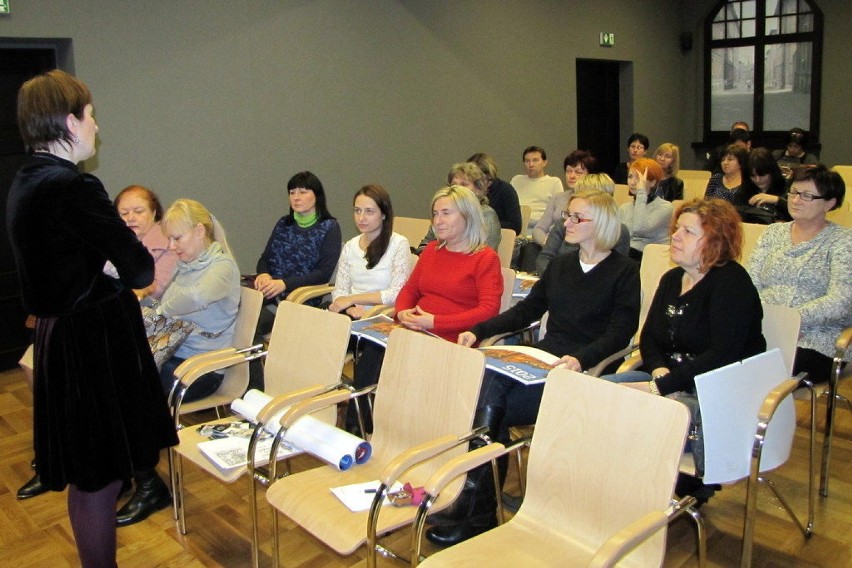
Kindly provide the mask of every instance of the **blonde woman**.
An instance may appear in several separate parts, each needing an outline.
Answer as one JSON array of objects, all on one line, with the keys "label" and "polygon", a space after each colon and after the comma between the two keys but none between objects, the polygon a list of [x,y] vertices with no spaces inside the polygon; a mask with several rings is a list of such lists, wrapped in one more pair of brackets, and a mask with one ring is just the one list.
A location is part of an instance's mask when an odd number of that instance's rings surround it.
[{"label": "blonde woman", "polygon": [[679,152],[679,147],[671,143],[664,143],[658,147],[654,155],[656,161],[662,169],[663,176],[657,185],[655,192],[656,196],[670,202],[674,200],[679,200],[683,199],[684,191],[684,184],[682,180],[677,177],[680,165]]}]

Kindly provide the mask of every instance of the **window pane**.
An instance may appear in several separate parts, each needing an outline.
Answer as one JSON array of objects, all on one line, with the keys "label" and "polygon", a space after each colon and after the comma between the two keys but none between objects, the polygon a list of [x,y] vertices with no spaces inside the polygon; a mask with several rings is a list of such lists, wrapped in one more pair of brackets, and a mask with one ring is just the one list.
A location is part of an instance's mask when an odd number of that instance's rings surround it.
[{"label": "window pane", "polygon": [[725,38],[725,23],[714,23],[712,26],[712,40],[718,40]]},{"label": "window pane", "polygon": [[728,22],[727,27],[727,38],[740,38],[740,32],[739,28],[740,24],[737,20],[737,22]]},{"label": "window pane", "polygon": [[812,9],[811,8],[808,4],[806,0],[799,0],[799,4],[798,9],[799,13],[804,14],[808,14],[812,13]]},{"label": "window pane", "polygon": [[711,131],[727,131],[732,123],[738,120],[744,120],[753,125],[754,46],[732,48],[719,48],[711,50]]},{"label": "window pane", "polygon": [[813,14],[805,14],[800,16],[799,17],[799,32],[809,32],[813,31]]},{"label": "window pane", "polygon": [[742,3],[742,9],[741,16],[744,18],[755,18],[756,16],[755,0],[748,0]]},{"label": "window pane", "polygon": [[766,18],[765,35],[778,35],[779,33],[780,21],[778,17]]},{"label": "window pane", "polygon": [[811,85],[813,62],[812,52],[813,47],[811,42],[768,45],[765,48],[764,99],[764,130],[787,130],[797,126],[807,130],[811,129],[810,119]]},{"label": "window pane", "polygon": [[791,14],[796,13],[797,9],[797,0],[782,0],[782,14]]},{"label": "window pane", "polygon": [[782,26],[782,33],[787,34],[796,32],[796,26],[797,16],[786,16],[781,18]]},{"label": "window pane", "polygon": [[742,37],[755,37],[755,20],[744,20],[742,24]]},{"label": "window pane", "polygon": [[778,0],[766,0],[766,10],[765,14],[768,16],[774,15],[778,15]]}]

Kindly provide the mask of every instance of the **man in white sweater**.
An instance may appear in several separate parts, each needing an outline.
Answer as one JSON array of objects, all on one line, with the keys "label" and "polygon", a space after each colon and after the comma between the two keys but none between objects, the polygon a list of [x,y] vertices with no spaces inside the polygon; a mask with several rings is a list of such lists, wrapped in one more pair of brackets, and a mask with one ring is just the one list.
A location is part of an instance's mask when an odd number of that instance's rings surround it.
[{"label": "man in white sweater", "polygon": [[547,154],[543,148],[536,146],[528,146],[523,153],[523,161],[527,173],[523,175],[517,175],[513,177],[510,183],[516,189],[521,206],[526,205],[530,207],[531,213],[527,228],[528,232],[537,224],[552,197],[563,191],[563,187],[560,178],[544,174],[547,163]]}]

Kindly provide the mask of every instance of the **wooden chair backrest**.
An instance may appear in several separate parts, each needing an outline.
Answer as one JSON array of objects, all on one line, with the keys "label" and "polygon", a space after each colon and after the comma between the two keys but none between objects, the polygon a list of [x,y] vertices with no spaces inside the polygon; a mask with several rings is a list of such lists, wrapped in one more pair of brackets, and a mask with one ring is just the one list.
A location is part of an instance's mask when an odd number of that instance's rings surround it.
[{"label": "wooden chair backrest", "polygon": [[695,170],[679,169],[677,175],[677,177],[686,182],[686,180],[698,180],[703,182],[705,186],[711,175],[711,172],[704,170]]},{"label": "wooden chair backrest", "polygon": [[[758,412],[768,394],[783,381],[789,377],[780,349],[774,349],[742,361],[696,376],[695,381],[702,420],[705,460],[705,472],[703,478],[705,484],[734,482],[748,476],[754,439],[758,422]],[[760,471],[766,471],[780,467],[789,457],[795,432],[795,407],[792,397],[788,397],[777,410],[769,428],[763,446]]]},{"label": "wooden chair backrest", "polygon": [[[801,315],[797,309],[786,306],[774,305],[763,303],[763,312],[762,331],[767,344],[767,351],[776,348],[780,349],[788,374],[792,376],[793,363],[795,358],[801,321]],[[821,379],[818,377],[810,377],[814,379]]]},{"label": "wooden chair backrest", "polygon": [[520,235],[522,236],[528,234],[528,226],[531,215],[531,207],[528,205],[520,205],[521,214],[522,220],[522,229]]},{"label": "wooden chair backrest", "polygon": [[[852,228],[852,205],[848,204],[852,200],[847,196],[842,206],[830,212],[826,215],[827,219],[837,224],[848,228]],[[847,187],[852,187],[852,185],[847,185]]]},{"label": "wooden chair backrest", "polygon": [[[185,414],[229,403],[243,395],[248,387],[249,381],[249,363],[242,363],[226,368],[223,373],[223,380],[218,390],[212,396],[192,402],[181,404],[180,413]],[[241,287],[241,297],[236,319],[233,345],[237,350],[251,346],[253,340],[264,298],[261,292],[252,288]]]},{"label": "wooden chair backrest", "polygon": [[500,265],[507,268],[510,266],[513,253],[516,236],[515,232],[511,229],[501,228],[501,240],[499,244],[497,252],[500,260]]},{"label": "wooden chair backrest", "polygon": [[501,296],[500,313],[504,312],[511,307],[512,301],[512,293],[514,288],[515,276],[515,271],[510,268],[505,267],[501,267],[501,272],[503,280],[503,292]]},{"label": "wooden chair backrest", "polygon": [[[277,311],[264,368],[264,391],[272,397],[318,383],[333,384],[340,380],[349,339],[351,320],[345,315],[291,302],[280,302]],[[333,424],[336,420],[336,410],[332,408],[313,414],[318,418]]]},{"label": "wooden chair backrest", "polygon": [[749,223],[741,223],[743,231],[743,249],[740,264],[747,267],[749,258],[757,243],[757,242],[766,229],[768,225]]},{"label": "wooden chair backrest", "polygon": [[629,186],[625,184],[615,184],[615,190],[613,196],[617,206],[621,206],[622,204],[630,202],[632,198],[629,193]]},{"label": "wooden chair backrest", "polygon": [[684,201],[690,201],[696,198],[702,198],[706,192],[707,184],[707,180],[695,179],[683,179],[684,182]]},{"label": "wooden chair backrest", "polygon": [[[565,369],[554,369],[548,376],[529,453],[526,495],[520,509],[510,523],[520,523],[537,532],[543,527],[557,535],[564,535],[588,550],[595,550],[609,537],[632,520],[640,518],[654,510],[664,510],[669,504],[689,423],[689,414],[685,406],[673,400],[654,396]],[[665,531],[661,531],[633,551],[624,565],[661,566],[665,549]]]},{"label": "wooden chair backrest", "polygon": [[639,320],[639,330],[641,330],[647,316],[652,301],[662,275],[676,265],[671,262],[669,252],[671,247],[667,244],[647,244],[643,250],[643,255],[640,267],[640,279],[642,295],[642,301]]},{"label": "wooden chair backrest", "polygon": [[393,231],[407,238],[411,247],[417,247],[426,235],[431,225],[431,221],[428,219],[394,216]]},{"label": "wooden chair backrest", "polygon": [[[461,434],[470,430],[477,402],[484,369],[484,356],[480,351],[464,347],[423,333],[397,328],[391,332],[381,371],[374,402],[374,431],[371,440],[373,447],[373,461],[386,462],[404,450],[447,434]],[[430,476],[443,459],[432,461],[419,471]],[[447,458],[468,451],[465,444],[447,452]]]}]

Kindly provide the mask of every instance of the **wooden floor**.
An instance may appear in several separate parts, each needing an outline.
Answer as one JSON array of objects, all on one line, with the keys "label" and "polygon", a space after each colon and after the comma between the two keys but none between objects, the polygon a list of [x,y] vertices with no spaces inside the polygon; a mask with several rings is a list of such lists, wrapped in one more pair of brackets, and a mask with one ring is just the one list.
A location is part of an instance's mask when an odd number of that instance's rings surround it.
[{"label": "wooden floor", "polygon": [[[188,535],[178,534],[169,508],[138,524],[118,530],[118,564],[125,568],[165,566],[178,567],[241,567],[250,565],[249,523],[246,478],[231,485],[221,484],[188,463],[185,467]],[[19,370],[0,372],[0,554],[0,566],[20,568],[78,566],[76,552],[67,517],[65,494],[51,493],[25,501],[16,501],[16,489],[30,477],[32,399]],[[839,415],[829,498],[819,498],[814,536],[805,541],[767,489],[760,492],[756,540],[755,566],[852,566],[852,470],[852,416],[844,409]],[[708,566],[737,566],[741,543],[744,484],[727,487],[702,508],[708,526]],[[280,518],[283,567],[327,567],[352,566],[365,560],[363,549],[349,557],[337,556],[284,518]],[[796,508],[804,510],[807,443],[806,430],[800,424],[792,458],[774,477]],[[694,529],[686,519],[670,525],[665,567],[696,566]],[[261,566],[271,566],[269,515],[265,502],[260,498],[262,547]],[[404,530],[386,541],[397,551],[406,551],[408,535]],[[295,469],[305,469],[319,465],[310,457],[298,458]],[[516,491],[517,472],[510,469],[507,490]],[[165,456],[159,467],[166,476]],[[402,565],[383,560],[381,565]],[[800,416],[807,416],[804,407],[800,407]]]}]

